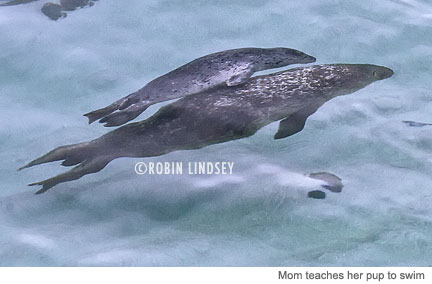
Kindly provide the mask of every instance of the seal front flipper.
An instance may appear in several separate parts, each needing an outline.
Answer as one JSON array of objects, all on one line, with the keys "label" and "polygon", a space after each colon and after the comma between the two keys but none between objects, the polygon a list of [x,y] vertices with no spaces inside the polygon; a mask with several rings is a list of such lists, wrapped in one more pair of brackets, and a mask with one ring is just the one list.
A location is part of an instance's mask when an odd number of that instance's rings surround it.
[{"label": "seal front flipper", "polygon": [[281,139],[295,134],[299,132],[304,128],[307,118],[311,115],[316,112],[316,111],[322,104],[311,106],[302,109],[292,114],[286,118],[280,121],[279,128],[276,134],[275,133],[274,139]]},{"label": "seal front flipper", "polygon": [[294,114],[282,120],[279,125],[279,128],[277,132],[274,137],[274,139],[281,139],[290,136],[299,132],[304,128],[307,116],[303,119],[300,119]]},{"label": "seal front flipper", "polygon": [[331,190],[329,191],[334,192],[338,193],[341,192],[344,186],[342,182],[342,179],[335,175],[331,173],[325,172],[316,172],[318,173],[313,173],[309,174],[309,177],[314,179],[321,180],[327,183],[327,184],[321,186],[326,189]]},{"label": "seal front flipper", "polygon": [[254,72],[251,67],[250,69],[246,69],[235,75],[230,78],[226,81],[226,85],[229,86],[234,86],[239,85],[244,83],[252,76]]}]

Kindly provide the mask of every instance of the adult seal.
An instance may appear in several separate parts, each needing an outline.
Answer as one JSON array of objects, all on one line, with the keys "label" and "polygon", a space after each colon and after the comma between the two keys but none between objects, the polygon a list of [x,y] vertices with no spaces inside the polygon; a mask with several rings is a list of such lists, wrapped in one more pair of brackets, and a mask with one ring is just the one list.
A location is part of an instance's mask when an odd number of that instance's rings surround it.
[{"label": "adult seal", "polygon": [[374,65],[348,64],[337,64],[333,65],[320,65],[293,69],[268,75],[254,77],[242,85],[232,87],[222,86],[196,94],[187,96],[173,103],[163,107],[155,114],[146,120],[125,125],[91,141],[57,148],[23,167],[24,168],[54,161],[63,160],[62,166],[77,166],[72,169],[55,177],[30,185],[41,185],[42,189],[36,193],[41,193],[60,183],[78,179],[87,174],[99,172],[112,160],[122,157],[149,157],[162,155],[173,151],[197,149],[210,145],[251,136],[264,126],[275,121],[282,120],[275,138],[279,139],[295,134],[303,129],[306,119],[328,100],[341,95],[352,93],[376,81],[391,77],[393,73],[389,68]]},{"label": "adult seal", "polygon": [[135,118],[153,104],[182,97],[204,91],[224,83],[228,86],[236,86],[244,83],[252,76],[254,72],[275,68],[282,67],[292,64],[309,63],[315,62],[315,58],[300,51],[294,49],[284,48],[243,48],[228,50],[204,56],[190,62],[168,73],[153,80],[139,90],[123,98],[104,108],[85,114],[91,123],[99,119],[101,123],[105,123],[105,126],[116,126],[121,125]]}]

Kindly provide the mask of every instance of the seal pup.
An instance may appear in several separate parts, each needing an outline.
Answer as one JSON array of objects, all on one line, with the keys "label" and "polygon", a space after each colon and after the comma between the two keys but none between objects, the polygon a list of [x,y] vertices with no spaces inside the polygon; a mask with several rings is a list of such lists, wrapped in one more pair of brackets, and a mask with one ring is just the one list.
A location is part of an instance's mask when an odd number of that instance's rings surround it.
[{"label": "seal pup", "polygon": [[[264,126],[272,122],[284,119],[280,124],[278,132],[285,137],[301,130],[307,117],[327,101],[337,96],[352,93],[376,81],[392,76],[393,71],[385,67],[364,64],[336,64],[332,65],[319,65],[293,69],[252,78],[243,85],[232,87],[222,85],[216,88],[188,96],[163,107],[155,114],[144,121],[127,124],[91,141],[60,147],[29,163],[20,169],[63,159],[62,166],[77,166],[72,169],[52,178],[29,185],[42,185],[37,195],[60,183],[78,179],[85,175],[100,171],[112,160],[122,157],[149,157],[162,155],[173,151],[197,149],[210,145],[251,136]],[[292,123],[282,122],[290,119],[294,118]],[[289,124],[288,132],[282,129]]]},{"label": "seal pup", "polygon": [[243,48],[228,50],[204,56],[190,62],[164,75],[153,80],[139,90],[123,98],[104,108],[85,114],[91,123],[101,118],[100,123],[104,123],[108,127],[121,125],[135,118],[152,105],[161,102],[178,98],[203,91],[224,83],[228,86],[236,86],[244,83],[252,76],[254,72],[275,68],[283,67],[292,64],[309,63],[316,62],[315,58],[300,51],[287,48]]}]

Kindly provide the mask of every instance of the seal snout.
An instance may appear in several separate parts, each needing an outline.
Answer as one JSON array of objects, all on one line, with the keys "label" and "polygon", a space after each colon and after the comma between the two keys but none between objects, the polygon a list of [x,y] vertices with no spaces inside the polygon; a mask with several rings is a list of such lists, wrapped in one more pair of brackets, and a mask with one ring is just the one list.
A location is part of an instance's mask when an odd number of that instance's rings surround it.
[{"label": "seal snout", "polygon": [[316,58],[303,52],[295,50],[293,53],[298,59],[299,57],[299,61],[304,64],[308,63],[312,63],[316,61]]},{"label": "seal snout", "polygon": [[377,78],[378,80],[382,80],[391,77],[394,73],[392,69],[382,66],[376,66],[373,71],[373,76]]},{"label": "seal snout", "polygon": [[316,58],[312,56],[305,54],[304,57],[304,61],[302,62],[307,63],[311,63],[316,62]]}]

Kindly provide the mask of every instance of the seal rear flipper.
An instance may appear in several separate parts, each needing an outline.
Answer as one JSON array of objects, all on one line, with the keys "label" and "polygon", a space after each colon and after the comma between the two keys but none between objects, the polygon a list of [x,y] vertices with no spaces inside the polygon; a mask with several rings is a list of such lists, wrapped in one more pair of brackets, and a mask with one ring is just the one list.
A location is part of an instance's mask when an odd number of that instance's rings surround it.
[{"label": "seal rear flipper", "polygon": [[66,172],[49,179],[34,183],[28,185],[31,186],[41,185],[43,187],[34,194],[40,194],[45,192],[49,189],[60,183],[79,179],[80,178],[85,175],[98,172],[104,168],[112,159],[112,157],[106,156],[100,156],[102,157],[93,158],[89,160],[86,160],[79,165],[72,169]]},{"label": "seal rear flipper", "polygon": [[236,86],[244,83],[249,80],[249,78],[253,75],[254,71],[250,68],[251,69],[246,69],[228,79],[226,82],[226,85],[229,86]]},{"label": "seal rear flipper", "polygon": [[88,119],[90,124],[97,120],[106,116],[117,110],[118,110],[118,105],[116,105],[115,103],[103,108],[84,114]]},{"label": "seal rear flipper", "polygon": [[[64,164],[65,166],[70,165],[77,164],[83,161],[86,157],[90,155],[90,150],[89,146],[90,142],[81,143],[59,147],[40,157],[32,161],[26,165],[18,169],[20,170],[41,164],[56,161],[65,160]],[[74,161],[73,163],[70,161]]]},{"label": "seal rear flipper", "polygon": [[304,128],[307,118],[314,113],[315,113],[321,104],[317,106],[310,106],[302,109],[292,114],[286,118],[280,121],[279,128],[277,132],[274,137],[274,139],[281,139],[295,134],[299,132]]},{"label": "seal rear flipper", "polygon": [[121,110],[131,105],[140,101],[140,99],[136,93],[133,93],[129,95],[118,100],[111,104],[106,107],[84,114],[89,120],[89,124],[93,123],[95,121],[105,117],[114,112],[118,110]]},{"label": "seal rear flipper", "polygon": [[105,123],[104,127],[108,127],[119,126],[127,122],[136,118],[137,117],[148,108],[151,104],[141,103],[137,104],[135,104],[123,110],[120,110],[109,115],[100,120],[100,123]]}]

